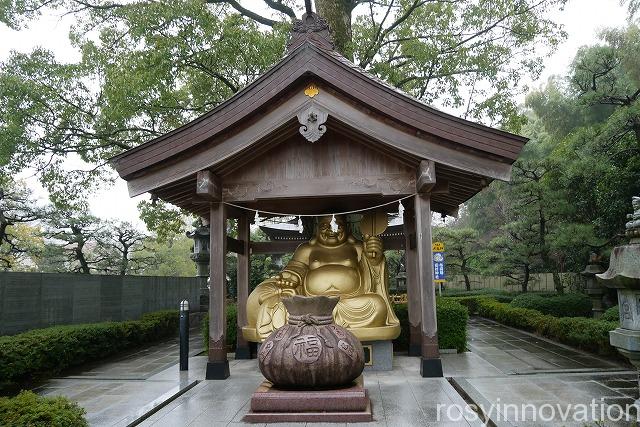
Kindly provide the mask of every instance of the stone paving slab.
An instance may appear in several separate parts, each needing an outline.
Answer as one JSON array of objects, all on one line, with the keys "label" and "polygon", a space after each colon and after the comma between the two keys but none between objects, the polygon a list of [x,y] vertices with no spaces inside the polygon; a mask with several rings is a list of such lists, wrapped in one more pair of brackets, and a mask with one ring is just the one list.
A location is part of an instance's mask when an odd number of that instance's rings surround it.
[{"label": "stone paving slab", "polygon": [[[438,413],[437,405],[456,405],[461,407],[466,403],[445,378],[424,379],[419,376],[419,359],[400,356],[394,358],[394,370],[389,372],[365,372],[364,377],[365,386],[369,391],[373,409],[374,422],[353,424],[360,426],[448,426],[465,426],[480,425],[480,423],[460,421],[460,413],[454,412],[455,421],[447,419],[445,415]],[[231,367],[231,377],[224,381],[204,381],[143,422],[141,426],[188,426],[257,425],[243,423],[242,419],[249,409],[249,400],[251,395],[263,380],[255,360],[236,361]],[[268,426],[317,426],[322,424],[310,423],[291,423],[281,424],[275,423]]]},{"label": "stone paving slab", "polygon": [[[534,373],[540,371],[564,371],[568,369],[590,372],[612,371],[630,369],[630,365],[625,365],[620,361],[611,361],[532,334],[509,327],[490,320],[472,316],[469,320],[468,339],[468,347],[470,351],[492,365],[505,374],[515,374]],[[458,376],[466,376],[459,372]]]},{"label": "stone paving slab", "polygon": [[[628,365],[619,360],[609,360],[485,319],[471,317],[469,324],[469,334],[468,347],[472,352],[442,357],[445,375],[453,378],[454,383],[488,414],[497,426],[540,426],[631,425],[627,419],[616,421],[618,416],[628,416],[635,420],[636,410],[631,406],[638,397],[637,373]],[[591,408],[593,401],[596,413],[583,414],[584,406]],[[604,417],[599,416],[604,409]],[[610,417],[606,411],[611,411]]]},{"label": "stone paving slab", "polygon": [[[619,361],[609,361],[485,319],[471,318],[469,326],[469,353],[442,355],[444,378],[422,379],[419,374],[419,359],[395,354],[393,372],[365,372],[364,380],[372,401],[374,422],[353,424],[360,426],[468,426],[482,425],[477,415],[467,404],[467,400],[482,405],[486,414],[497,403],[512,405],[534,404],[516,413],[514,407],[493,409],[490,418],[499,426],[567,425],[595,425],[590,423],[570,421],[577,404],[587,404],[599,398],[605,408],[632,403],[638,397],[637,374]],[[169,342],[162,346],[131,354],[79,373],[75,376],[50,380],[40,391],[44,394],[62,394],[76,400],[87,409],[90,423],[96,426],[125,426],[146,410],[163,406],[140,423],[144,426],[246,426],[242,419],[249,409],[249,398],[263,379],[255,360],[230,360],[231,378],[219,381],[204,380],[206,356],[197,356],[190,358],[190,371],[178,372],[177,346]],[[569,418],[568,422],[556,414],[551,420],[531,420],[542,405],[561,405]],[[268,426],[323,426],[316,423],[287,423]],[[176,396],[176,391],[191,386],[189,390]],[[607,422],[603,425],[629,425],[624,423]],[[518,421],[522,414],[528,415],[528,421]]]},{"label": "stone paving slab", "polygon": [[90,425],[100,427],[105,426],[127,425],[143,414],[164,403],[167,399],[196,382],[204,379],[206,358],[194,356],[203,352],[202,340],[198,330],[193,329],[190,335],[190,371],[179,372],[179,343],[176,337],[157,344],[71,371],[68,376],[50,379],[33,390],[37,393],[45,396],[62,395],[74,400],[87,412],[86,417]]}]

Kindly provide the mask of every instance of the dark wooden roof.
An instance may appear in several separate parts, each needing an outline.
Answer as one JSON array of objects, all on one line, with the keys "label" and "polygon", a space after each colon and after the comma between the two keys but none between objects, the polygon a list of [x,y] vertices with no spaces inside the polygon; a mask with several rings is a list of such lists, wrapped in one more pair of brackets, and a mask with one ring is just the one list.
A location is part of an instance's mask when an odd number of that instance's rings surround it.
[{"label": "dark wooden roof", "polygon": [[439,111],[395,89],[367,73],[334,51],[324,50],[307,41],[297,48],[262,76],[216,108],[177,129],[114,157],[112,161],[121,177],[126,179],[137,172],[167,159],[230,130],[267,106],[297,80],[313,75],[370,108],[394,121],[414,128],[418,136],[422,133],[439,137],[446,143],[473,150],[481,154],[509,163],[515,160],[526,142],[526,138],[469,121]]},{"label": "dark wooden roof", "polygon": [[[311,37],[297,40],[284,58],[263,75],[211,111],[168,133],[114,157],[112,162],[121,177],[129,182],[131,196],[150,190],[162,199],[196,213],[206,213],[208,207],[194,202],[195,172],[199,169],[208,169],[221,176],[237,168],[286,139],[296,135],[299,125],[293,113],[290,120],[281,118],[282,123],[267,136],[254,133],[255,141],[248,145],[240,146],[242,141],[232,143],[241,131],[256,123],[292,98],[305,83],[319,83],[341,110],[331,111],[329,121],[331,128],[364,144],[375,141],[362,121],[375,120],[379,125],[393,128],[403,138],[395,138],[387,132],[387,137],[377,148],[411,166],[417,165],[421,158],[436,160],[436,176],[447,179],[451,186],[450,195],[433,195],[434,210],[450,213],[494,179],[508,179],[510,168],[526,142],[526,138],[469,121],[439,111],[400,91],[358,67],[327,45]],[[355,111],[347,120],[342,120],[349,107]],[[194,171],[185,166],[186,160],[192,161]],[[439,149],[440,158],[428,156]],[[486,161],[489,166],[482,168],[474,166]],[[410,138],[410,143],[399,141]],[[457,159],[448,163],[449,157]]]}]

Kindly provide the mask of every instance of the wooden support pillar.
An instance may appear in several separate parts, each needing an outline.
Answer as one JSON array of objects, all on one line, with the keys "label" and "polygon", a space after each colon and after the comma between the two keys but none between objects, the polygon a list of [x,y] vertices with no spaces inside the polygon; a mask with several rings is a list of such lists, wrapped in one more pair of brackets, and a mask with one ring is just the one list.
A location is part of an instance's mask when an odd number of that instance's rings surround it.
[{"label": "wooden support pillar", "polygon": [[251,350],[250,343],[242,336],[242,327],[247,325],[247,301],[249,293],[250,265],[250,223],[246,213],[244,212],[238,217],[238,240],[242,242],[243,249],[237,256],[237,334],[235,359],[251,359]]},{"label": "wooden support pillar", "polygon": [[405,209],[403,218],[405,241],[405,252],[407,283],[408,316],[409,320],[409,356],[421,356],[421,319],[422,315],[421,310],[421,297],[420,286],[418,278],[418,260],[416,248],[416,237],[415,215],[413,207],[409,207]]},{"label": "wooden support pillar", "polygon": [[421,290],[422,320],[422,330],[421,377],[443,377],[443,372],[438,348],[435,288],[433,278],[431,223],[430,193],[420,193],[415,196],[416,241],[418,260],[418,274]]},{"label": "wooden support pillar", "polygon": [[211,204],[210,213],[210,286],[209,313],[209,341],[208,362],[206,372],[206,379],[225,379],[229,377],[229,366],[227,357],[226,334],[226,213],[224,203],[215,202]]}]

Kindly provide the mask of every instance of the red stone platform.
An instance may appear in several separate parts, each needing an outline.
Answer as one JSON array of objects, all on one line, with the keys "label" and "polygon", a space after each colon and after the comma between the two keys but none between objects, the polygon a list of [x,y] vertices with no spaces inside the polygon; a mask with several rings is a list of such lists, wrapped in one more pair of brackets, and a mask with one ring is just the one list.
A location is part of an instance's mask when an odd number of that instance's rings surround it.
[{"label": "red stone platform", "polygon": [[284,390],[275,388],[269,381],[264,381],[252,395],[250,412],[245,415],[242,421],[258,423],[285,422],[369,422],[373,420],[370,401],[367,390],[363,386],[363,380],[360,376],[352,386],[339,389],[323,390]]}]

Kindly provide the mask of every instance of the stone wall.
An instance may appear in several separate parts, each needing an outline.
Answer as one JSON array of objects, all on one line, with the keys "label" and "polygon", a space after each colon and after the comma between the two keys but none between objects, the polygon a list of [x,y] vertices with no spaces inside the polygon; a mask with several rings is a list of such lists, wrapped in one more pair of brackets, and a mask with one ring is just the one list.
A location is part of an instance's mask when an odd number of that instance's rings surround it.
[{"label": "stone wall", "polygon": [[181,299],[188,299],[193,312],[199,308],[199,286],[197,278],[191,277],[108,276],[100,275],[30,273],[0,272],[0,335],[9,335],[37,328],[59,325],[138,319],[145,313],[165,309],[178,309]]},{"label": "stone wall", "polygon": [[[503,276],[493,276],[469,275],[472,290],[489,288],[510,291],[521,291],[520,286],[514,283],[513,279]],[[538,291],[553,292],[555,291],[552,273],[532,273],[528,285],[529,291]],[[584,286],[584,280],[578,273],[561,273],[560,276],[567,292],[572,291],[577,291]],[[464,277],[460,275],[447,277],[447,281],[444,286],[449,289],[465,289]]]}]

